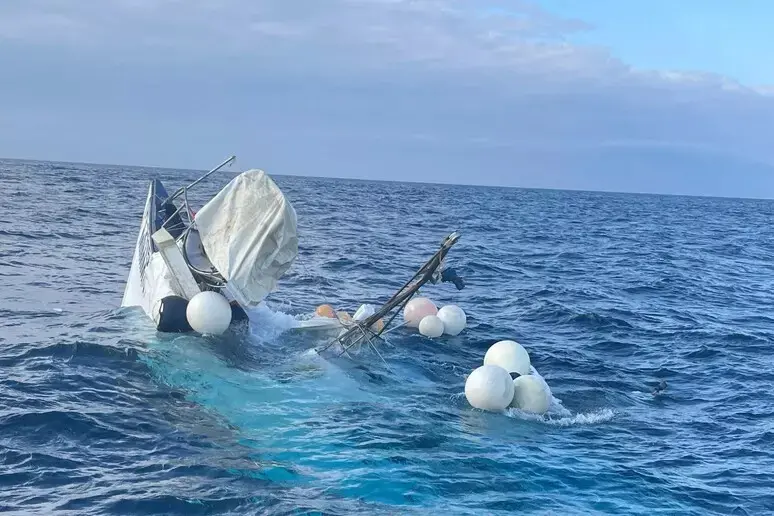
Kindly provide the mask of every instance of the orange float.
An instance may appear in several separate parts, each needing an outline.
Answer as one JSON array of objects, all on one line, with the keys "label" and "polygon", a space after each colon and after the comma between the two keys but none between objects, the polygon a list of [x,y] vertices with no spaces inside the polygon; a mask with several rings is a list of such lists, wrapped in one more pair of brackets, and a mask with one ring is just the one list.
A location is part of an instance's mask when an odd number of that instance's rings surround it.
[{"label": "orange float", "polygon": [[332,306],[327,304],[319,305],[315,311],[315,314],[320,317],[331,318],[336,318],[336,313]]}]

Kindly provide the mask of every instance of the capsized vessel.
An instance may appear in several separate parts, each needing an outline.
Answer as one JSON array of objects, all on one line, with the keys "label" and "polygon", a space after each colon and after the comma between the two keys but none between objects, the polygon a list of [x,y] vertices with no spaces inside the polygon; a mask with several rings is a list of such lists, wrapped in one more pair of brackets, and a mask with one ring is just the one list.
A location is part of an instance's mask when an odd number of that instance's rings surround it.
[{"label": "capsized vessel", "polygon": [[226,297],[232,308],[232,321],[247,318],[246,310],[259,304],[276,288],[279,279],[291,266],[298,254],[297,220],[295,210],[274,181],[263,170],[251,169],[237,175],[198,211],[194,211],[188,199],[189,190],[236,159],[232,156],[189,185],[180,188],[170,196],[159,179],[151,179],[130,270],[121,306],[139,306],[154,322],[159,332],[185,332],[193,331],[185,315],[188,302],[197,294],[204,291],[215,291]]}]

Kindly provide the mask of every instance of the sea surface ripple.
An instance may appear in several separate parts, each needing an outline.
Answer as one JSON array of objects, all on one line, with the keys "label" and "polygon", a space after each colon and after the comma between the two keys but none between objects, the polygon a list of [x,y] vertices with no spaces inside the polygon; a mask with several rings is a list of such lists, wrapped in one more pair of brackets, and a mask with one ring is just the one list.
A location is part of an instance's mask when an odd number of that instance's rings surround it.
[{"label": "sea surface ripple", "polygon": [[[300,256],[250,330],[237,329],[217,338],[159,335],[139,310],[119,308],[150,177],[159,174],[169,191],[196,178],[199,172],[4,160],[0,168],[0,512],[23,514],[692,514],[756,515],[774,512],[774,204],[770,201],[488,188],[273,176],[298,211]],[[387,364],[366,352],[352,360],[306,353],[324,338],[291,330],[295,320],[325,301],[353,312],[361,302],[384,302],[454,229],[463,236],[448,258],[468,285],[460,292],[448,283],[423,290],[439,304],[457,303],[468,312],[469,328],[460,335],[431,341],[403,328],[395,331],[381,350]],[[486,413],[470,408],[463,394],[465,376],[480,364],[488,345],[508,337],[522,342],[563,408],[545,417]],[[235,174],[223,173],[201,187],[194,198],[199,205]],[[651,394],[660,381],[668,382],[664,393]]]}]

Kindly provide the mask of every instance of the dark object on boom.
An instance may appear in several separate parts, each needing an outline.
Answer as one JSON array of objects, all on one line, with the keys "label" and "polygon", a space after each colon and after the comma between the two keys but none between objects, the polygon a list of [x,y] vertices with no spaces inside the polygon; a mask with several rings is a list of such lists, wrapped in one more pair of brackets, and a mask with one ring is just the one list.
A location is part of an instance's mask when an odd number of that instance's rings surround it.
[{"label": "dark object on boom", "polygon": [[458,276],[455,269],[450,268],[444,270],[441,275],[441,282],[449,282],[453,283],[458,290],[462,290],[465,286],[464,280]]}]

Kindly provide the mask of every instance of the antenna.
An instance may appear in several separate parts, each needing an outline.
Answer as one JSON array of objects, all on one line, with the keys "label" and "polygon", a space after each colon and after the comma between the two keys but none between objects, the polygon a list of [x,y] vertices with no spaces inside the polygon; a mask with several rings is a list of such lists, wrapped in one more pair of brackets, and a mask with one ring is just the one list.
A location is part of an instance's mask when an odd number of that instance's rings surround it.
[{"label": "antenna", "polygon": [[170,196],[167,200],[167,202],[171,202],[185,191],[193,187],[208,177],[212,174],[224,167],[231,164],[236,160],[236,156],[233,155],[227,159],[217,166],[209,171],[198,179],[189,185],[185,187],[181,187]]}]

